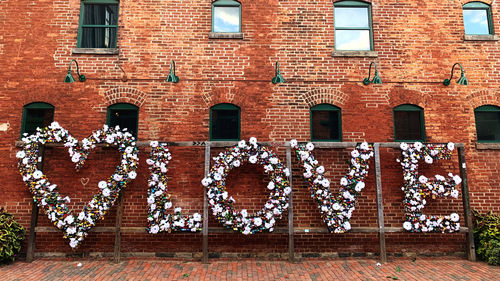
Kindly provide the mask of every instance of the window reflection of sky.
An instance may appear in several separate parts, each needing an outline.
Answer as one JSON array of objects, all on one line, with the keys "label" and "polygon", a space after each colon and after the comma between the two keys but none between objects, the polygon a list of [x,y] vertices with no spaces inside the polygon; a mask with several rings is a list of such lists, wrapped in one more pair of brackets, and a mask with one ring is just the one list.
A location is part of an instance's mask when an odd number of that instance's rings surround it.
[{"label": "window reflection of sky", "polygon": [[489,34],[489,29],[487,15],[487,10],[483,9],[484,10],[469,10],[465,9],[463,12],[465,31],[466,34]]},{"label": "window reflection of sky", "polygon": [[336,29],[335,44],[337,50],[370,50],[371,48],[370,39],[368,7],[335,7],[334,21]]},{"label": "window reflection of sky", "polygon": [[335,40],[336,50],[371,50],[369,31],[367,30],[336,30],[336,35]]},{"label": "window reflection of sky", "polygon": [[367,28],[369,27],[368,18],[368,8],[359,8],[339,7],[335,7],[335,27],[362,27]]},{"label": "window reflection of sky", "polygon": [[213,14],[214,18],[213,25],[213,32],[240,32],[240,11],[239,7],[214,7],[214,11]]}]

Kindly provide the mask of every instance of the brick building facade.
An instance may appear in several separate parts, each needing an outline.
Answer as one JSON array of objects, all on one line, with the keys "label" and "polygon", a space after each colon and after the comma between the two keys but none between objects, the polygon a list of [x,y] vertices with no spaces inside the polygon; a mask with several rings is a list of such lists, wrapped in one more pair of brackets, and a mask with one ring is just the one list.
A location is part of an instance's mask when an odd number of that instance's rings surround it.
[{"label": "brick building facade", "polygon": [[[466,35],[462,16],[465,4],[472,1],[453,0],[419,1],[367,1],[370,13],[371,48],[361,51],[336,51],[334,17],[334,4],[340,1],[262,0],[241,0],[241,31],[229,36],[212,33],[212,0],[119,1],[116,47],[103,49],[79,48],[80,16],[82,5],[80,0],[50,1],[5,0],[0,2],[0,172],[2,177],[0,206],[5,207],[28,229],[30,221],[32,199],[18,172],[16,155],[24,107],[34,102],[43,102],[54,106],[54,119],[80,140],[106,123],[108,106],[126,102],[138,107],[138,140],[143,141],[207,141],[210,137],[210,108],[219,104],[234,104],[241,112],[240,139],[256,136],[260,141],[274,142],[311,140],[310,108],[320,104],[329,104],[341,109],[341,142],[395,142],[393,108],[409,103],[423,109],[426,142],[453,142],[465,144],[471,205],[475,210],[500,212],[499,143],[478,141],[474,110],[485,105],[500,107],[500,46],[496,34],[500,33],[500,7],[497,1],[482,1],[491,8],[490,35]],[[92,196],[99,181],[112,173],[118,159],[114,150],[100,148],[92,154],[84,169],[75,173],[63,148],[51,148],[46,151],[44,171],[72,200],[70,206],[79,209]],[[172,147],[172,160],[169,171],[169,188],[174,205],[182,206],[187,212],[201,212],[203,205],[204,147]],[[378,252],[377,235],[373,233],[320,234],[304,233],[295,236],[296,252]],[[190,233],[164,234],[128,233],[122,235],[122,252],[200,252],[202,236]],[[247,236],[234,233],[210,234],[210,251],[222,253],[283,253],[287,251],[287,235],[278,233]],[[389,252],[464,252],[465,234],[389,233],[386,241]],[[396,161],[401,151],[387,148],[381,150],[385,218],[386,226],[401,226],[404,217],[401,169]],[[231,172],[228,181],[228,191],[238,200],[236,206],[251,211],[261,209],[268,195],[263,169],[248,165]],[[149,150],[142,146],[137,178],[123,191],[124,209],[123,226],[138,227],[147,225],[147,180],[149,172],[145,163]],[[318,227],[324,225],[299,172],[298,161],[293,158],[295,219],[296,227]],[[352,226],[377,226],[374,177],[371,171],[351,222]],[[316,157],[323,164],[332,183],[337,183],[347,169],[349,149],[319,150]],[[37,252],[71,252],[61,232],[37,234]],[[76,252],[112,252],[112,233],[91,233]],[[429,200],[427,213],[448,214],[453,211],[463,214],[461,199],[446,199]],[[469,85],[456,85],[457,69],[449,87],[442,84],[456,61],[463,65]],[[71,59],[78,60],[80,73],[88,77],[85,82],[63,83]],[[456,152],[453,159],[424,168],[429,174],[442,170],[458,173]],[[363,84],[371,62],[376,62],[383,84]],[[166,82],[171,60],[175,60],[178,83]],[[286,83],[271,84],[277,60]],[[116,212],[114,208],[98,226],[114,226]],[[42,214],[38,225],[49,226],[50,222]],[[274,148],[284,161],[284,148]],[[219,225],[210,216],[210,227]],[[286,226],[286,215],[278,224]]]}]

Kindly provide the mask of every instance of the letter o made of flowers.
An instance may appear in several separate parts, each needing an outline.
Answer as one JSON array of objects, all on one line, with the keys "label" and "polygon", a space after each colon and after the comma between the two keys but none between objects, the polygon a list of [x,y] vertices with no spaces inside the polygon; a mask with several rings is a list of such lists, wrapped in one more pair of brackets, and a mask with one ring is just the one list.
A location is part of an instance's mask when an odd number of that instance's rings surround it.
[{"label": "letter o made of flowers", "polygon": [[[237,146],[227,149],[214,158],[215,163],[212,167],[208,176],[202,180],[202,184],[207,188],[208,201],[215,217],[225,226],[246,235],[267,231],[272,232],[277,220],[281,218],[282,214],[287,210],[291,190],[289,182],[289,169],[285,167],[274,152],[268,148],[257,143],[257,139],[252,137],[247,144],[244,140],[240,141]],[[270,195],[263,209],[260,210],[253,214],[248,214],[247,210],[236,211],[233,206],[235,201],[228,193],[225,189],[227,175],[231,169],[239,167],[248,162],[254,164],[259,164],[263,166],[265,171],[269,176],[270,180],[266,187],[270,190]]]}]

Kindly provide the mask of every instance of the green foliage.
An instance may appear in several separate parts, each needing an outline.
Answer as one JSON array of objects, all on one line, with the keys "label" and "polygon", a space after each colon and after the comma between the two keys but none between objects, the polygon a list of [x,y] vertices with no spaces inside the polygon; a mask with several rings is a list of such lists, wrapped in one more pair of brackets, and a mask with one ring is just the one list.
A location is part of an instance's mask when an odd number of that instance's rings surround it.
[{"label": "green foliage", "polygon": [[474,230],[475,242],[478,256],[483,260],[487,262],[491,265],[500,265],[500,216],[495,214],[491,212],[484,214],[482,214],[476,211],[473,211],[474,219]]},{"label": "green foliage", "polygon": [[0,264],[14,261],[15,257],[19,252],[21,248],[21,244],[25,237],[25,230],[19,223],[15,221],[13,215],[7,212],[2,208],[0,208]]}]

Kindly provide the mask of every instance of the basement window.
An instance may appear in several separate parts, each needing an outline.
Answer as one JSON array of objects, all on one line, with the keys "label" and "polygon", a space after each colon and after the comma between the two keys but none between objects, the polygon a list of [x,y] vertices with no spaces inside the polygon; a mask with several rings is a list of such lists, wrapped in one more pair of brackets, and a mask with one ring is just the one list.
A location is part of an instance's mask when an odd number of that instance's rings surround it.
[{"label": "basement window", "polygon": [[210,140],[215,141],[234,141],[240,139],[240,108],[235,105],[231,104],[224,103],[212,106],[210,110]]},{"label": "basement window", "polygon": [[341,141],[342,137],[341,122],[341,109],[337,107],[330,104],[321,104],[311,107],[310,112],[311,141]]},{"label": "basement window", "polygon": [[423,110],[422,108],[415,105],[407,104],[397,106],[393,109],[395,141],[405,141],[414,142],[419,141],[424,142],[426,137],[425,136],[425,130]]},{"label": "basement window", "polygon": [[137,139],[138,125],[138,118],[139,108],[133,104],[123,103],[118,103],[112,105],[108,107],[107,112],[107,122],[108,126],[113,127],[118,125],[121,129],[126,128],[128,132],[130,132]]},{"label": "basement window", "polygon": [[41,128],[49,126],[54,120],[54,106],[50,104],[41,102],[35,102],[25,105],[23,108],[23,112],[21,128],[21,137],[23,137],[23,134],[34,134],[39,126]]},{"label": "basement window", "polygon": [[500,142],[500,107],[491,105],[486,105],[476,108],[474,111],[476,127],[477,137],[478,142]]}]

